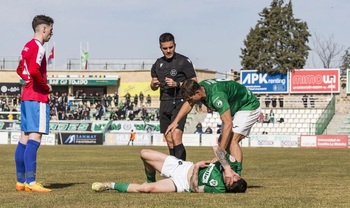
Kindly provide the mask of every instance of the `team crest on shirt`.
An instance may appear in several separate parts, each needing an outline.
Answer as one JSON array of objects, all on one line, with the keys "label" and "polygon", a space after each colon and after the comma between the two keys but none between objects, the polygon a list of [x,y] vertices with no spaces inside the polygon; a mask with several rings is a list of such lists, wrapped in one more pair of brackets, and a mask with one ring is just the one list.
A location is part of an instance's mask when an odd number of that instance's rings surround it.
[{"label": "team crest on shirt", "polygon": [[213,179],[212,180],[211,179],[209,183],[210,185],[211,186],[217,186],[218,185],[218,181]]},{"label": "team crest on shirt", "polygon": [[160,63],[160,69],[163,65],[163,63]]},{"label": "team crest on shirt", "polygon": [[177,75],[177,72],[175,68],[173,68],[172,70],[171,68],[170,75],[174,77],[175,76]]},{"label": "team crest on shirt", "polygon": [[223,102],[218,96],[216,99],[215,98],[213,103],[216,108],[221,108],[223,106]]}]

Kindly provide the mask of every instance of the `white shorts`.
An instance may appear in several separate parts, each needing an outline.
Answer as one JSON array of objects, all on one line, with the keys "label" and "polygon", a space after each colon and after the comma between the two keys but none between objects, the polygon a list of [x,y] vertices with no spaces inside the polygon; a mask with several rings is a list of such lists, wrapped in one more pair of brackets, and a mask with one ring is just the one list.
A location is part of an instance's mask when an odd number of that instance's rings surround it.
[{"label": "white shorts", "polygon": [[189,192],[190,188],[189,183],[187,178],[188,172],[191,167],[194,164],[191,162],[189,162],[181,160],[173,156],[167,156],[166,160],[164,162],[161,172],[161,176],[168,178],[170,178],[174,183],[178,192]]},{"label": "white shorts", "polygon": [[241,134],[247,137],[248,136],[249,136],[252,126],[256,123],[261,112],[260,106],[258,109],[250,111],[237,111],[233,118],[233,132]]}]

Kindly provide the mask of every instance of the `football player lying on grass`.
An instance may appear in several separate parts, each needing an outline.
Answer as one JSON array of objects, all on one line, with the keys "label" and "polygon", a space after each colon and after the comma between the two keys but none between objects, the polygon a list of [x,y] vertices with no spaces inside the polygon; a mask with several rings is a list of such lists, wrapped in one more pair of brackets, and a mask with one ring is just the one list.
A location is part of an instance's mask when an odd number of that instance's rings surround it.
[{"label": "football player lying on grass", "polygon": [[[213,148],[217,161],[213,163],[209,160],[195,163],[187,161],[184,161],[157,151],[146,149],[141,150],[141,158],[144,163],[147,180],[148,181],[142,184],[128,183],[122,183],[108,182],[104,183],[96,182],[92,184],[92,190],[99,192],[107,190],[117,190],[120,192],[132,192],[155,193],[178,192],[198,192],[221,193],[244,193],[247,188],[247,182],[235,172],[237,168],[237,161],[229,154],[225,150],[218,146],[214,146]],[[224,176],[228,172],[234,175],[233,180],[225,183]],[[161,176],[165,177],[163,180],[155,181],[156,171],[160,172]]]}]

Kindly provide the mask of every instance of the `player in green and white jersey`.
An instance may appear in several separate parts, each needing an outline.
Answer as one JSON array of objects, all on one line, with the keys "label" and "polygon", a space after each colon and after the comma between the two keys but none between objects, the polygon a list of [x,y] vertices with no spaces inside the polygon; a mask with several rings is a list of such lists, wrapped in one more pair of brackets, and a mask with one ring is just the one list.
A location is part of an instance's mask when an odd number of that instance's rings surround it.
[{"label": "player in green and white jersey", "polygon": [[[249,135],[252,127],[257,121],[260,114],[260,103],[256,96],[248,89],[244,86],[232,80],[216,79],[207,79],[209,80],[204,80],[198,83],[192,80],[185,81],[182,85],[180,91],[186,101],[177,116],[167,130],[166,133],[173,131],[176,127],[179,120],[190,112],[195,104],[201,102],[206,106],[218,112],[222,121],[222,141],[220,146],[226,150],[237,159],[237,160],[241,165],[243,158],[242,151],[239,142],[244,138]],[[226,180],[232,181],[233,173],[231,173],[231,177]],[[240,167],[237,173],[240,175],[242,167]],[[233,130],[233,136],[231,133]]]},{"label": "player in green and white jersey", "polygon": [[[237,174],[234,177],[233,185],[225,184],[223,173],[224,173],[224,169],[231,169],[236,170],[237,166],[237,161],[224,150],[218,146],[214,146],[213,149],[217,159],[217,161],[213,163],[209,160],[193,163],[188,161],[184,161],[173,156],[171,156],[153,150],[145,149],[141,151],[141,157],[145,166],[145,171],[147,179],[147,183],[140,184],[130,183],[118,183],[110,182],[104,183],[96,182],[92,184],[92,190],[99,192],[107,190],[117,190],[120,192],[164,193],[169,192],[197,192],[220,193],[243,193],[246,191],[247,185],[246,181]],[[155,181],[156,171],[166,178],[164,180]]]}]

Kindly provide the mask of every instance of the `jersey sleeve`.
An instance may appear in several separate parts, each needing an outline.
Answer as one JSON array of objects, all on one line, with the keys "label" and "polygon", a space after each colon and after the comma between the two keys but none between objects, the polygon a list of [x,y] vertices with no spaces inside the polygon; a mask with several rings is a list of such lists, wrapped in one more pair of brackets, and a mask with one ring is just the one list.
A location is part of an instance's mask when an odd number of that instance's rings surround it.
[{"label": "jersey sleeve", "polygon": [[230,109],[230,106],[228,102],[228,98],[226,94],[222,92],[217,92],[219,93],[215,93],[211,98],[214,109],[218,111],[221,116],[224,112],[225,112]]},{"label": "jersey sleeve", "polygon": [[21,78],[23,80],[26,82],[29,80],[29,75],[26,69],[25,62],[24,63],[22,56],[20,60],[16,71],[17,73]]},{"label": "jersey sleeve", "polygon": [[48,92],[49,92],[49,87],[47,84],[47,82],[46,77],[41,74],[40,69],[42,61],[45,57],[45,50],[39,48],[37,52],[38,53],[33,54],[32,58],[28,67],[28,70],[31,77],[41,88]]},{"label": "jersey sleeve", "polygon": [[192,63],[190,59],[188,57],[185,61],[184,59],[183,65],[184,64],[183,66],[185,70],[184,71],[186,78],[186,79],[190,79],[196,77],[196,74]]},{"label": "jersey sleeve", "polygon": [[152,65],[151,72],[151,77],[153,78],[157,78],[158,77],[156,71],[156,63],[158,62],[156,62]]}]

